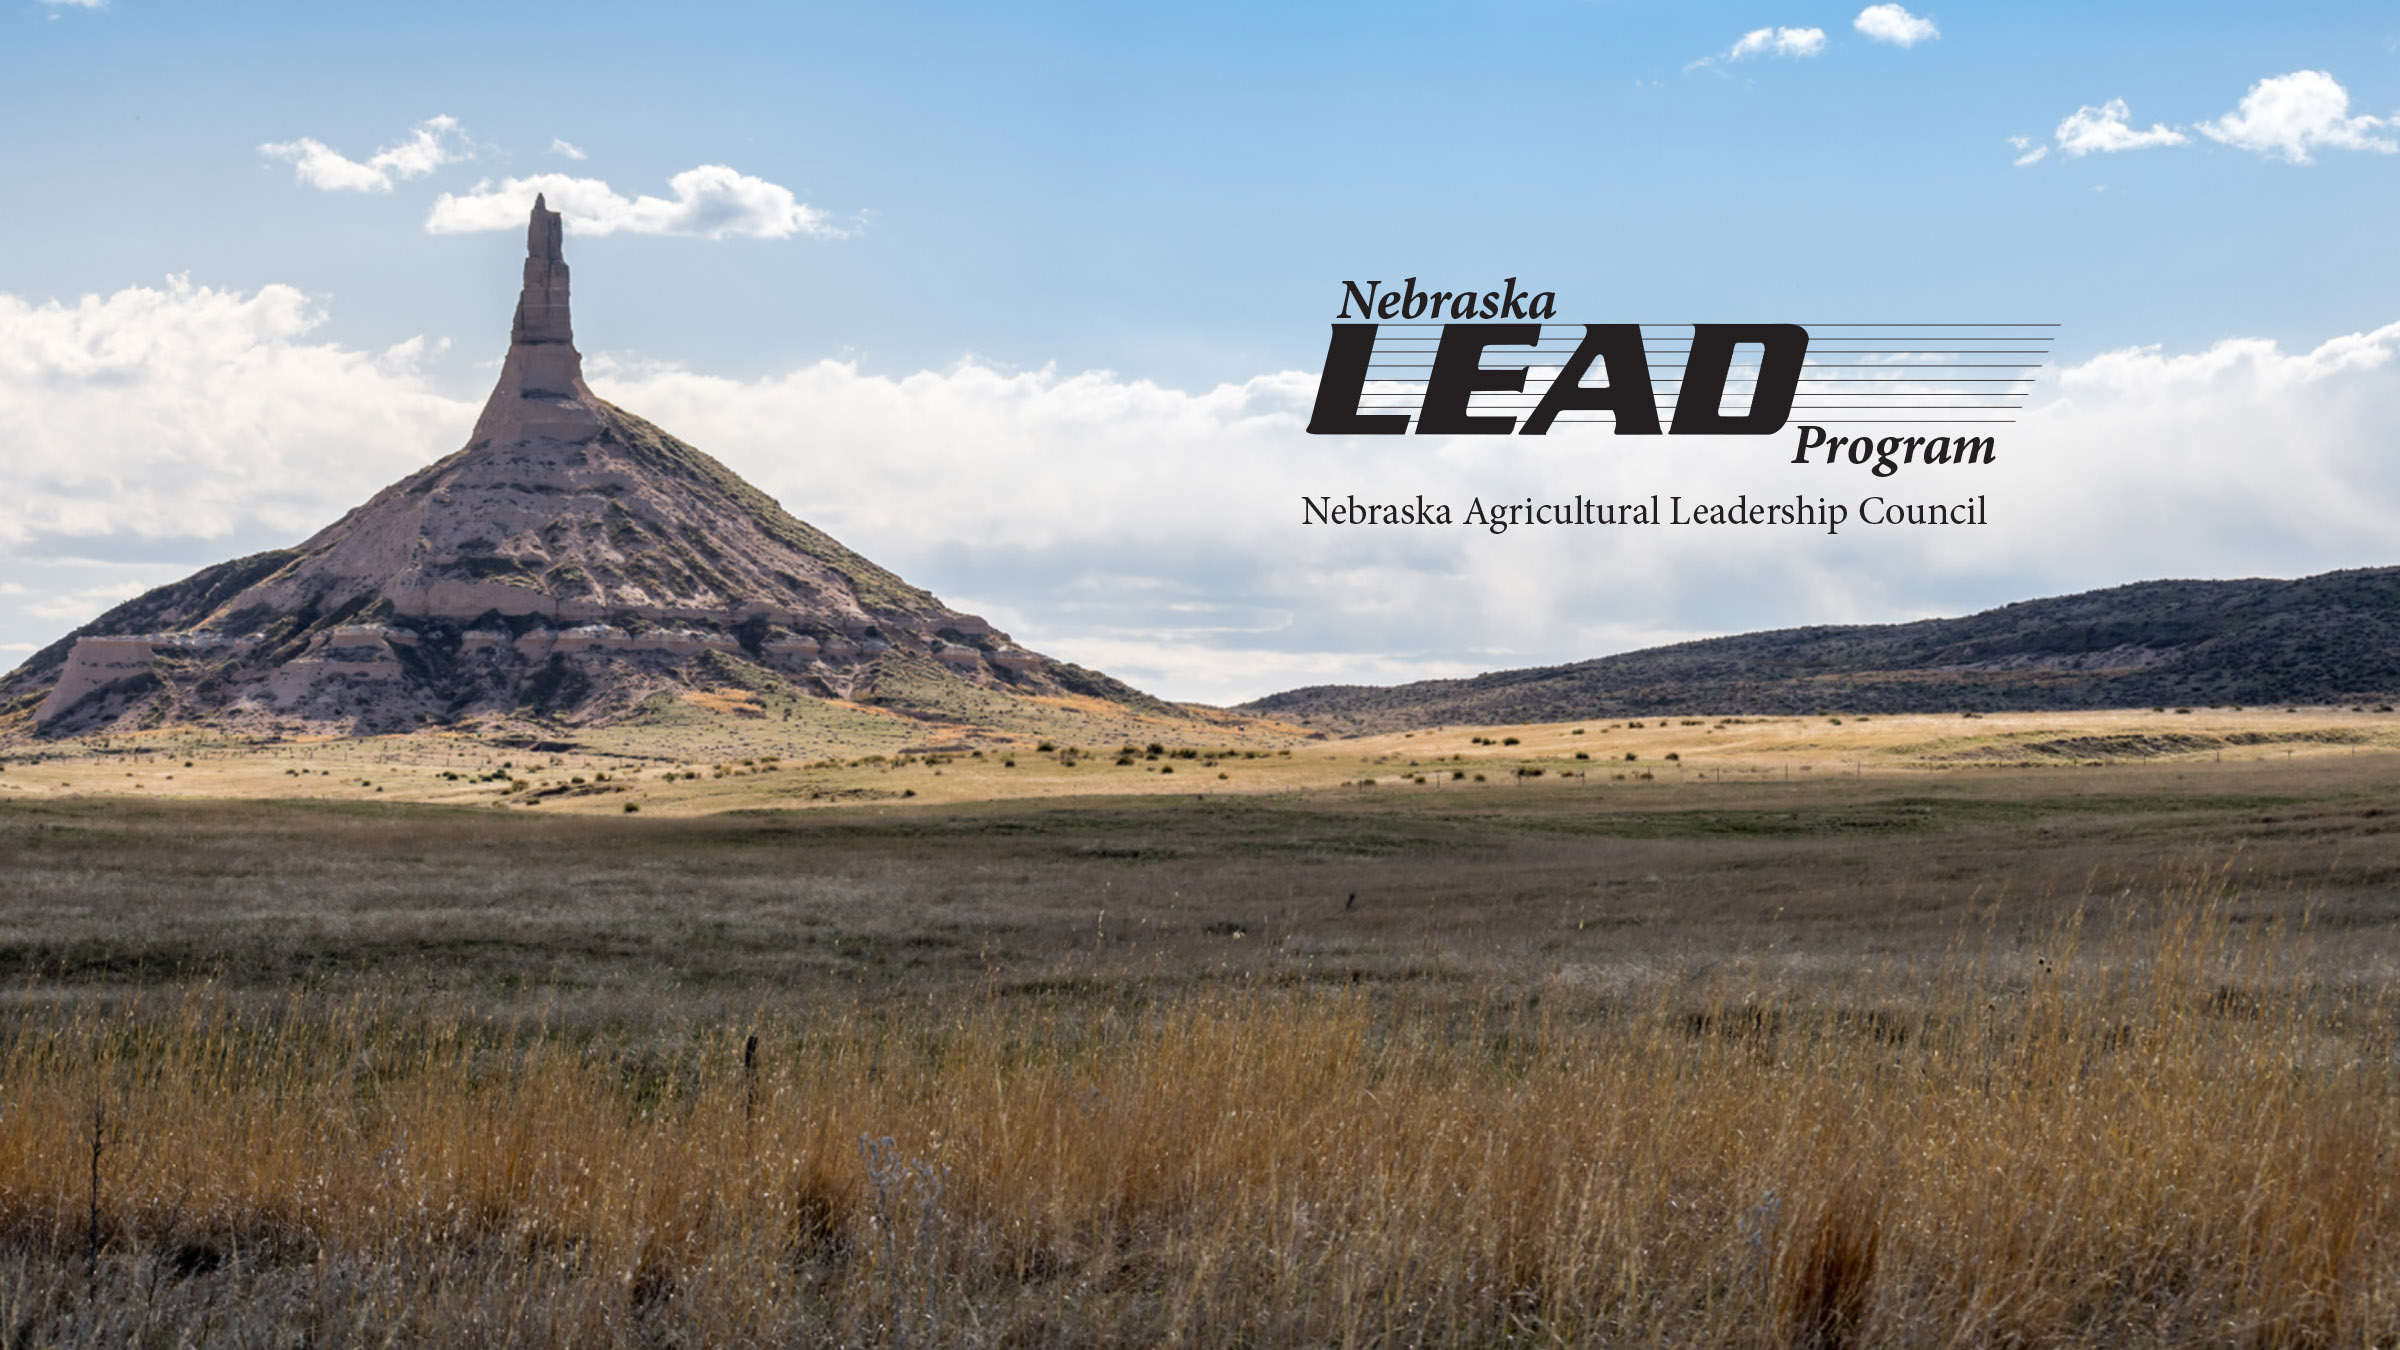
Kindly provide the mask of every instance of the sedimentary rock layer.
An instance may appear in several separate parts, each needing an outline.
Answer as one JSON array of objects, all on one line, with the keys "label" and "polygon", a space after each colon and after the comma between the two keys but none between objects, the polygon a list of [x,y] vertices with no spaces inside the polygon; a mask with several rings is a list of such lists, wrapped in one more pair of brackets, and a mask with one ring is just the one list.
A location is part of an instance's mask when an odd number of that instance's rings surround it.
[{"label": "sedimentary rock layer", "polygon": [[243,716],[390,731],[475,713],[533,709],[551,717],[607,717],[721,659],[741,660],[818,695],[854,695],[879,662],[925,657],[946,678],[1026,693],[1138,693],[1024,650],[979,617],[958,612],[795,517],[709,456],[594,395],[582,378],[559,215],[535,201],[521,289],[502,371],[466,447],[385,489],[295,548],[220,565],[125,604],[36,656],[0,684],[0,714],[50,733],[110,725],[128,718]]}]

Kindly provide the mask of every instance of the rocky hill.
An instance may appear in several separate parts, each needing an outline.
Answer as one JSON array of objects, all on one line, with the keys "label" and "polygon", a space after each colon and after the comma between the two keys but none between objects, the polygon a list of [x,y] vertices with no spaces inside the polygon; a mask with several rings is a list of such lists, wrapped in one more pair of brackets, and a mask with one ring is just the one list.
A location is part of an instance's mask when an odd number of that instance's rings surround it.
[{"label": "rocky hill", "polygon": [[1890,625],[1806,627],[1690,642],[1570,664],[1387,687],[1322,685],[1271,695],[1237,710],[1339,731],[1378,731],[1422,726],[1554,721],[1643,715],[2036,710],[2150,706],[2388,701],[2400,695],[2400,567],[2335,572],[2297,580],[2157,581],[2013,604],[1967,617]]},{"label": "rocky hill", "polygon": [[909,711],[920,703],[952,707],[979,690],[1164,712],[1165,706],[1108,677],[1027,651],[978,617],[956,611],[790,514],[715,460],[590,392],[574,345],[560,217],[536,200],[509,355],[467,446],[386,489],[300,545],[223,563],[121,605],[38,653],[0,682],[0,734],[51,736],[188,722],[265,729],[377,734],[498,716],[586,726],[619,718],[665,691],[774,679],[807,694]]}]

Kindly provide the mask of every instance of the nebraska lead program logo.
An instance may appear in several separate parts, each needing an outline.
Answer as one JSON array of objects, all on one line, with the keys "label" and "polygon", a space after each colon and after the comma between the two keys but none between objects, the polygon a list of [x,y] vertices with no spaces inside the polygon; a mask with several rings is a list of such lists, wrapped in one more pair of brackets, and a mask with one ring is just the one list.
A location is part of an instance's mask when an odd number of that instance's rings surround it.
[{"label": "nebraska lead program logo", "polygon": [[[2013,422],[2050,352],[2057,324],[1554,323],[1555,292],[1520,290],[1513,276],[1491,292],[1420,290],[1412,276],[1397,289],[1347,280],[1331,338],[1308,431],[1314,434],[1382,435],[1417,434],[1544,435],[1557,423],[1611,422],[1617,435],[1659,435],[1679,435],[1771,435],[1802,418],[1793,462],[1873,462],[1881,475],[1903,463],[1992,462],[1993,435],[1943,432],[1934,435],[1834,434],[1829,428],[1879,425],[1992,425]],[[1519,356],[1523,364],[1485,365],[1487,356]]]}]

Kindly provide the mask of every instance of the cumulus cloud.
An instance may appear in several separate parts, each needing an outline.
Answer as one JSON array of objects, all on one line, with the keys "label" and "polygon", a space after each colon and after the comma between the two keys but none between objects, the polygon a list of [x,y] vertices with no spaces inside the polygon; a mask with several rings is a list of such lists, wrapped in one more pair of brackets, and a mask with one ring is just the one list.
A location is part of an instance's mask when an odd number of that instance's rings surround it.
[{"label": "cumulus cloud", "polygon": [[554,137],[550,147],[550,152],[562,155],[572,160],[581,161],[589,157],[585,151],[561,138]]},{"label": "cumulus cloud", "polygon": [[2144,131],[2131,125],[2128,104],[2120,97],[2097,107],[2085,105],[2061,121],[2054,135],[2059,149],[2069,157],[2080,157],[2094,153],[2112,153],[2188,143],[2189,137],[2161,122]]},{"label": "cumulus cloud", "polygon": [[1812,57],[1820,53],[1826,45],[1826,37],[1822,29],[1814,27],[1800,28],[1783,27],[1755,29],[1745,34],[1732,45],[1725,54],[1726,60],[1739,60],[1758,55],[1771,55],[1781,57]]},{"label": "cumulus cloud", "polygon": [[2328,72],[2304,70],[2261,80],[2246,93],[2236,110],[2197,128],[2212,140],[2297,164],[2310,164],[2312,148],[2350,149],[2390,154],[2400,150],[2400,143],[2377,132],[2392,130],[2395,119],[2349,114],[2350,95]]},{"label": "cumulus cloud", "polygon": [[307,341],[324,316],[295,288],[273,284],[251,293],[213,289],[173,277],[162,287],[133,287],[67,304],[38,304],[0,293],[0,466],[12,488],[0,500],[0,555],[130,558],[155,547],[223,543],[244,548],[298,539],[326,522],[330,503],[360,498],[463,438],[476,409],[436,393],[421,373],[422,341],[371,354]]},{"label": "cumulus cloud", "polygon": [[382,148],[363,162],[350,159],[311,137],[259,146],[261,153],[293,163],[298,181],[324,191],[390,192],[396,179],[418,178],[442,166],[471,157],[462,145],[457,120],[444,114],[419,123],[405,142]]},{"label": "cumulus cloud", "polygon": [[441,194],[425,223],[429,233],[448,234],[521,228],[536,194],[546,195],[548,206],[562,214],[569,233],[592,235],[620,233],[778,239],[800,234],[836,238],[845,232],[830,223],[827,213],[799,201],[789,189],[722,165],[702,165],[673,176],[668,182],[674,197],[622,196],[602,180],[553,173],[481,183],[465,194]]},{"label": "cumulus cloud", "polygon": [[[1785,437],[1694,446],[1564,426],[1548,437],[1390,438],[1370,447],[1304,434],[1316,377],[1292,370],[1193,391],[1101,372],[1003,371],[978,363],[900,374],[825,361],[750,380],[593,357],[598,391],[715,454],[805,519],[1036,647],[1181,697],[1233,700],[1312,681],[1385,681],[1566,660],[1709,633],[1798,624],[1904,619],[2158,576],[2286,575],[2385,562],[2400,531],[2400,464],[2385,449],[2400,412],[2400,323],[2292,350],[2246,338],[2186,351],[2129,347],[2047,374],[2038,404],[1999,434],[1999,463],[1971,471],[1912,468],[1885,480],[1848,466],[1791,465]],[[233,554],[302,539],[395,478],[463,443],[477,406],[434,389],[417,346],[361,352],[311,340],[320,316],[288,287],[229,293],[179,282],[61,305],[0,302],[0,573],[25,593],[0,595],[0,643],[47,643],[118,596]],[[1732,500],[1988,497],[1993,524],[1973,531],[1575,528],[1373,528],[1303,524],[1303,495],[1381,502],[1571,500],[1576,493],[1603,500]]]},{"label": "cumulus cloud", "polygon": [[1764,55],[1797,58],[1813,57],[1822,52],[1826,44],[1826,35],[1821,28],[1770,27],[1751,30],[1740,37],[1725,51],[1695,60],[1684,68],[1689,71]]},{"label": "cumulus cloud", "polygon": [[[2310,164],[2314,148],[2348,149],[2387,154],[2400,152],[2400,143],[2391,133],[2400,126],[2400,118],[2350,113],[2350,94],[2330,74],[2307,69],[2261,80],[2250,88],[2235,110],[2193,128],[2214,141],[2295,164]],[[2188,144],[2191,138],[2181,130],[2156,122],[2147,131],[2133,126],[2125,100],[2115,98],[2102,106],[2083,106],[2057,125],[2056,146],[2068,157]],[[2026,137],[2010,139],[2023,152],[2015,162],[2021,166],[2040,161],[2048,147],[2032,148]]]},{"label": "cumulus cloud", "polygon": [[1921,42],[1939,39],[1939,31],[1932,19],[1912,14],[1899,3],[1882,3],[1866,7],[1854,19],[1854,28],[1869,39],[1909,48]]}]

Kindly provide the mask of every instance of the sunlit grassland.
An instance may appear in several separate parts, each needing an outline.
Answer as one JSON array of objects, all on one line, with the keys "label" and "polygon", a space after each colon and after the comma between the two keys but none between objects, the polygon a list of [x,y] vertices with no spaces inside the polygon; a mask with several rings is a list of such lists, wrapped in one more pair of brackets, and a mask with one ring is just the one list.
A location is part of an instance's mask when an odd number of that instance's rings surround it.
[{"label": "sunlit grassland", "polygon": [[[1956,773],[1928,768],[1690,778],[1358,787],[1365,764],[1433,753],[1408,738],[1367,748],[1326,786],[1194,798],[1160,793],[622,815],[371,798],[195,800],[65,791],[0,798],[0,1334],[12,1343],[1211,1345],[2381,1344],[2400,1337],[2400,1258],[2392,1249],[2400,1154],[2400,758],[2364,745]],[[1433,744],[1496,766],[1566,726]]]},{"label": "sunlit grassland", "polygon": [[870,710],[829,711],[803,698],[798,721],[781,721],[740,700],[694,696],[658,727],[557,733],[557,740],[450,730],[370,738],[231,739],[187,728],[51,743],[24,741],[0,750],[0,800],[100,794],[212,799],[402,800],[563,813],[709,813],[747,809],[804,809],[875,803],[924,807],[963,802],[1085,796],[1220,796],[1332,789],[1445,792],[1604,790],[1622,794],[1857,777],[1957,777],[2061,768],[2141,767],[2196,774],[2276,760],[2348,758],[2400,751],[2400,716],[2378,706],[1854,716],[1647,718],[1499,727],[1445,727],[1356,738],[1316,737],[1297,727],[1156,719],[1031,731],[915,722]]}]

